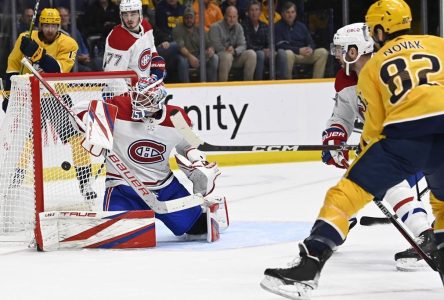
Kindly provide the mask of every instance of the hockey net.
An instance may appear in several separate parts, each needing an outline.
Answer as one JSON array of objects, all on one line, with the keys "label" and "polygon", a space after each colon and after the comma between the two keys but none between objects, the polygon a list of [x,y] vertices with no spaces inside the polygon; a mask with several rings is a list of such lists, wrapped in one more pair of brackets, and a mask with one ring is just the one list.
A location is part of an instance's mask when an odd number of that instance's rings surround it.
[{"label": "hockey net", "polygon": [[[26,75],[12,76],[12,84],[7,114],[0,128],[0,241],[30,242],[34,236],[36,214],[43,211],[65,210],[102,210],[102,202],[105,189],[104,176],[106,172],[103,157],[94,157],[81,147],[83,137],[76,129],[69,115],[56,100],[34,76]],[[134,84],[137,79],[135,72],[100,72],[92,73],[42,74],[45,79],[69,107],[81,101],[88,101],[96,99],[103,99],[128,92],[128,84]]]}]

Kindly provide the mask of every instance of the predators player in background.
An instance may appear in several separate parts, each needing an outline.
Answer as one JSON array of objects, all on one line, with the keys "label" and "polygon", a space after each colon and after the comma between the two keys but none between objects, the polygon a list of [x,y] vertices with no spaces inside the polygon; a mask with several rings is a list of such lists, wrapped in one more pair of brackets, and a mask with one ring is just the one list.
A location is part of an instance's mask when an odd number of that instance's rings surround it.
[{"label": "predators player in background", "polygon": [[[22,68],[21,59],[25,56],[29,58],[36,70],[43,73],[66,73],[70,72],[74,65],[78,46],[74,39],[60,31],[61,19],[59,13],[56,9],[46,8],[42,10],[39,19],[39,30],[20,34],[8,59],[7,73],[6,77],[5,90],[9,91],[11,88],[11,76],[20,74]],[[72,127],[69,114],[63,108],[58,101],[52,98],[42,99],[41,114],[43,127],[46,119],[51,123],[63,143],[69,143],[72,148],[72,155],[77,177],[80,187],[80,192],[85,199],[92,199],[97,197],[97,194],[92,190],[90,185],[91,169],[91,163],[89,153],[81,146],[82,136]],[[26,155],[22,155],[13,183],[19,186],[25,175],[27,162],[30,158]],[[70,97],[66,95],[62,95],[63,99],[68,102],[68,106],[72,106]],[[27,149],[31,147],[30,142],[26,144]],[[7,102],[3,106],[6,113]],[[25,67],[24,72],[30,73]],[[30,153],[28,150],[23,153]]]},{"label": "predators player in background", "polygon": [[[343,67],[336,74],[335,85],[336,92],[335,103],[332,115],[327,122],[327,128],[322,132],[323,145],[340,145],[346,143],[354,128],[354,121],[357,119],[364,124],[364,116],[356,92],[358,78],[357,74],[368,60],[360,60],[361,55],[367,55],[374,52],[374,42],[370,35],[368,28],[364,23],[355,23],[340,28],[334,36],[331,52]],[[417,243],[429,254],[435,249],[434,234],[429,223],[427,213],[419,199],[415,199],[415,192],[413,188],[424,175],[420,173],[414,175],[391,188],[386,193],[384,199],[389,203],[400,218],[417,239]],[[404,251],[395,254],[395,258],[397,269],[410,271],[425,266],[418,262],[421,258],[412,247]],[[322,161],[328,165],[333,165],[339,168],[347,169],[349,165],[348,158],[348,150],[339,150],[329,151],[322,151]],[[350,226],[356,223],[356,218],[352,217]]]},{"label": "predators player in background", "polygon": [[344,243],[349,230],[349,218],[375,198],[382,199],[388,189],[410,176],[422,170],[431,191],[430,199],[435,219],[434,230],[437,249],[431,254],[443,281],[444,264],[444,156],[444,75],[442,62],[444,62],[444,39],[438,37],[425,35],[407,35],[411,25],[411,10],[403,0],[382,0],[374,3],[369,9],[366,15],[366,22],[375,41],[381,44],[381,48],[366,64],[360,72],[357,89],[365,120],[361,141],[362,152],[349,168],[344,178],[327,192],[323,206],[309,236],[299,245],[300,259],[292,267],[283,269],[266,269],[261,286],[274,293],[294,299],[306,298],[308,293],[317,287],[320,274],[325,263],[330,257],[334,249]]}]

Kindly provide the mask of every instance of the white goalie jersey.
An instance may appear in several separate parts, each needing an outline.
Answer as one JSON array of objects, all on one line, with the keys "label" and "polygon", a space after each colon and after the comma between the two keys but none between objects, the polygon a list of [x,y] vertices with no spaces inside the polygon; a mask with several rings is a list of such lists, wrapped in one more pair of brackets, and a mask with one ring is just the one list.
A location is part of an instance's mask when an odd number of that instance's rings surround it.
[{"label": "white goalie jersey", "polygon": [[146,20],[142,20],[140,27],[141,29],[139,33],[131,32],[121,25],[116,26],[107,37],[106,42],[103,65],[104,71],[121,71],[134,70],[138,75],[138,77],[150,77],[150,71],[151,59],[156,56],[158,56],[154,41],[153,30],[150,24]]},{"label": "white goalie jersey", "polygon": [[[192,147],[176,129],[171,122],[170,115],[173,110],[179,110],[183,115],[189,126],[191,121],[182,108],[169,105],[164,106],[163,110],[159,111],[160,116],[157,118],[146,118],[139,120],[132,120],[132,108],[129,96],[117,96],[105,102],[117,106],[118,110],[113,132],[114,139],[113,150],[116,154],[150,190],[155,190],[160,189],[166,186],[173,180],[174,176],[169,164],[169,158],[172,150],[175,148],[178,154],[185,155]],[[112,164],[107,163],[107,177],[106,186],[129,185],[119,174]],[[73,107],[82,120],[87,112],[88,103],[82,103]]]}]

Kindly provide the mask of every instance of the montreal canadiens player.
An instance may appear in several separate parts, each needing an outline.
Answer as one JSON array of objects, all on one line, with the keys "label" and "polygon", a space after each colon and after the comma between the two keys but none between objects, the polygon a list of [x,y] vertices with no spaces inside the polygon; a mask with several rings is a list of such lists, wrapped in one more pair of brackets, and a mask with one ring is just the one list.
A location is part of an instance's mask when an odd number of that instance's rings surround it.
[{"label": "montreal canadiens player", "polygon": [[158,55],[155,45],[152,26],[142,17],[142,4],[140,0],[122,0],[119,6],[120,10],[121,24],[114,27],[107,37],[104,55],[103,67],[105,71],[121,71],[132,70],[136,72],[139,77],[149,77],[151,66],[156,67],[156,64],[164,62]]},{"label": "montreal canadiens player", "polygon": [[[336,100],[332,116],[327,122],[327,128],[322,135],[324,144],[340,145],[346,143],[353,130],[354,122],[357,117],[360,122],[364,123],[364,114],[356,93],[356,87],[358,79],[356,71],[360,70],[363,66],[359,59],[361,55],[372,53],[374,48],[374,40],[368,35],[362,35],[368,29],[364,23],[355,23],[344,27],[338,30],[334,37],[332,48],[332,53],[343,67],[338,72],[335,80]],[[423,177],[422,172],[405,180],[388,190],[384,198],[392,207],[397,214],[417,239],[418,244],[429,254],[435,249],[433,230],[430,225],[427,214],[420,201],[414,198],[416,193],[412,187]],[[412,270],[423,267],[424,263],[417,263],[421,258],[412,247],[395,255],[397,270]],[[333,165],[339,168],[348,168],[348,151],[322,151],[322,161],[329,165]],[[350,47],[358,48],[358,54],[353,61],[347,60],[346,54]]]},{"label": "montreal canadiens player", "polygon": [[[167,93],[163,83],[164,69],[152,68],[150,78],[141,77],[128,94],[118,95],[106,100],[106,104],[117,106],[117,114],[113,129],[113,151],[156,196],[159,201],[167,201],[186,197],[190,195],[189,191],[181,184],[172,171],[169,164],[169,158],[174,148],[177,152],[176,157],[179,166],[193,183],[193,193],[203,195],[206,201],[202,207],[198,205],[181,210],[155,215],[177,236],[186,235],[190,240],[205,238],[210,242],[216,241],[219,237],[219,230],[228,227],[228,216],[225,198],[206,196],[214,190],[215,180],[220,173],[217,163],[207,163],[205,153],[192,147],[174,126],[170,117],[172,112],[179,112],[190,126],[191,121],[183,109],[179,107],[164,104]],[[141,210],[151,209],[108,161],[106,179],[106,189],[103,207],[104,211]],[[88,103],[81,103],[74,108],[81,119],[87,124],[88,108]],[[217,204],[215,211],[207,208],[213,204]]]}]

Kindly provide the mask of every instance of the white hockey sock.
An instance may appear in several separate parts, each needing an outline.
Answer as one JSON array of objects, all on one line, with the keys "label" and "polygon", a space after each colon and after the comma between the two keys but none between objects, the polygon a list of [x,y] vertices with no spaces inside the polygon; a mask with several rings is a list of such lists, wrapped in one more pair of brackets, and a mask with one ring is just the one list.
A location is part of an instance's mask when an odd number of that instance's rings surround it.
[{"label": "white hockey sock", "polygon": [[428,220],[427,213],[423,207],[421,202],[416,199],[413,189],[408,185],[407,181],[404,181],[388,190],[385,196],[385,200],[392,206],[395,213],[399,216],[401,220],[414,235],[416,237],[426,230],[431,228],[430,224]]}]

